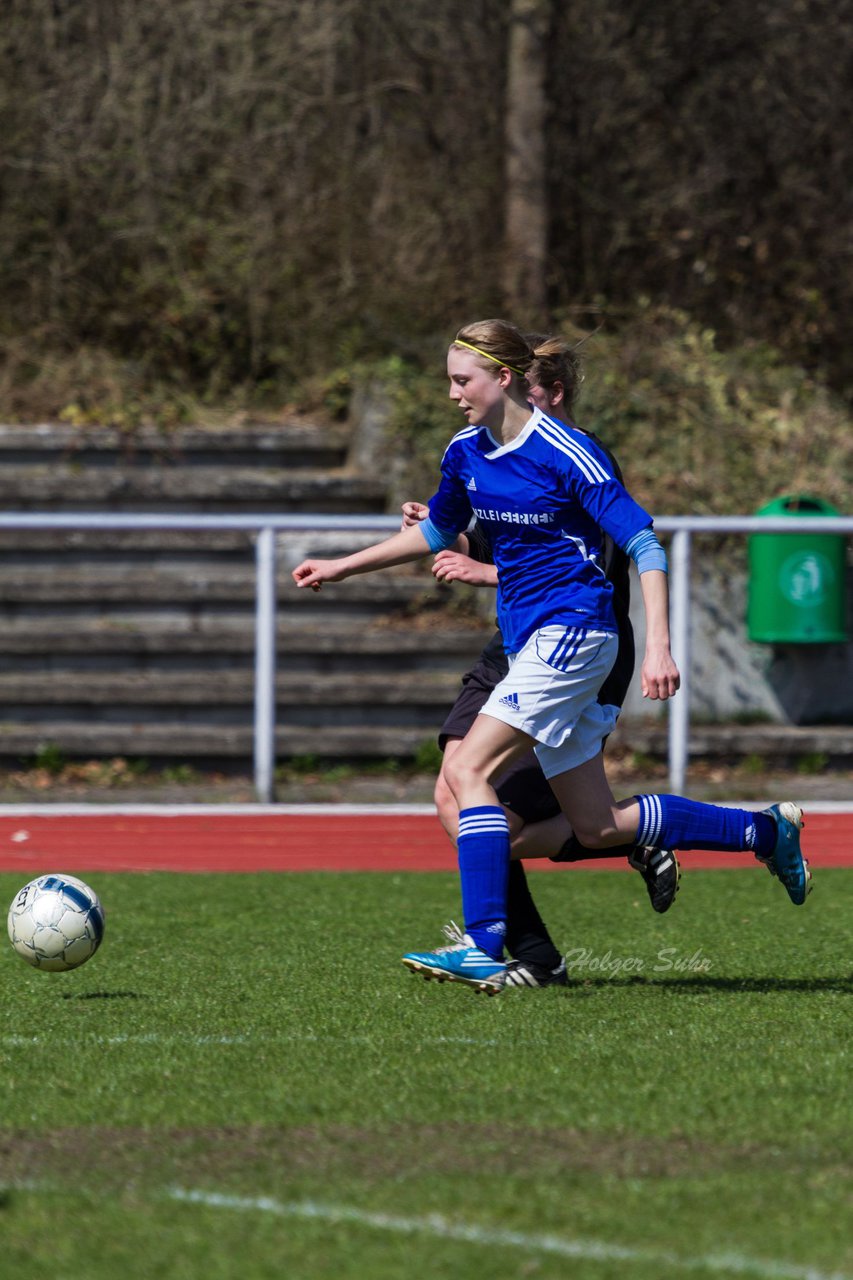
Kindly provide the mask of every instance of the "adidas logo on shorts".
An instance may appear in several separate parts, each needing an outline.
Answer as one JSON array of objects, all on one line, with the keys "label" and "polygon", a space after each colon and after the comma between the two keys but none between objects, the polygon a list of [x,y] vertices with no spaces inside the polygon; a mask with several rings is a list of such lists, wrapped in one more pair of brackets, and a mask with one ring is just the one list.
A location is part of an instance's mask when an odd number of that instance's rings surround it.
[{"label": "adidas logo on shorts", "polygon": [[520,709],[519,697],[517,693],[511,693],[499,699],[500,704],[504,705],[515,711]]}]

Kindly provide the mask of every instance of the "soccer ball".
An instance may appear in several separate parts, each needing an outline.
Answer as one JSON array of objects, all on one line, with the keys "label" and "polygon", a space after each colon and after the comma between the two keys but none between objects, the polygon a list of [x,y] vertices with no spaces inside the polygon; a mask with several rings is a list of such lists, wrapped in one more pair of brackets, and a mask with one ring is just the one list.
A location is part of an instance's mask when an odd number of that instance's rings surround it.
[{"label": "soccer ball", "polygon": [[23,959],[36,968],[54,972],[75,969],[90,959],[101,943],[104,931],[104,912],[96,893],[80,879],[67,874],[51,874],[41,876],[22,887],[12,902],[8,915],[8,932],[13,948]]}]

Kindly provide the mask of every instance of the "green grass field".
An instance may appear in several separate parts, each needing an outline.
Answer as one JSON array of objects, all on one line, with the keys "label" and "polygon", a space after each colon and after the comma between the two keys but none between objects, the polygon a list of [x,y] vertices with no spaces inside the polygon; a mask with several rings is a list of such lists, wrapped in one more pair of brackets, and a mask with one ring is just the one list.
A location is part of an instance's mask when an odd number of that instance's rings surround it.
[{"label": "green grass field", "polygon": [[[849,932],[853,871],[822,871],[807,906],[795,910],[777,882],[756,870],[686,873],[677,904],[665,918],[653,915],[638,877],[574,872],[533,877],[534,888],[559,944],[588,953],[569,990],[509,991],[494,999],[409,976],[398,961],[403,951],[440,941],[440,924],[458,911],[456,878],[444,875],[90,875],[107,911],[107,939],[89,964],[69,975],[32,972],[7,946],[0,954],[4,1015],[1,1045],[0,1234],[4,1274],[104,1280],[167,1277],[388,1280],[399,1277],[665,1279],[701,1274],[811,1280],[853,1272],[850,1241]],[[2,875],[0,901],[9,903],[22,877]]]}]

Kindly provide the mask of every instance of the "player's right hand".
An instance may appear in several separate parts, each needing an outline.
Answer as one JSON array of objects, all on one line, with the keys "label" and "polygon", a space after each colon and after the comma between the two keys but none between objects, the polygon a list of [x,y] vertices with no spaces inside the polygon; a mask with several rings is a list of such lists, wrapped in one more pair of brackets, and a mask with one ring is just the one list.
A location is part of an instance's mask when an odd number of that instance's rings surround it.
[{"label": "player's right hand", "polygon": [[309,587],[315,591],[320,591],[323,582],[332,582],[342,580],[346,575],[340,570],[340,560],[320,560],[310,559],[302,562],[292,572],[293,580],[299,588]]}]

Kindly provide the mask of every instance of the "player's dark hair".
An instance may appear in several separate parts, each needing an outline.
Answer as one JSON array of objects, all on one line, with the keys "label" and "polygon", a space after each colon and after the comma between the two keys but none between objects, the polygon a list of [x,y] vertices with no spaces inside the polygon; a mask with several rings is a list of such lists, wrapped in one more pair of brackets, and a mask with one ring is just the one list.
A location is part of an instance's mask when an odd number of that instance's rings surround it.
[{"label": "player's dark hair", "polygon": [[527,372],[527,381],[530,386],[542,386],[546,391],[558,381],[563,385],[563,404],[566,413],[571,416],[583,378],[582,366],[576,348],[559,337],[543,334],[531,333],[523,335],[533,351],[533,358]]}]

